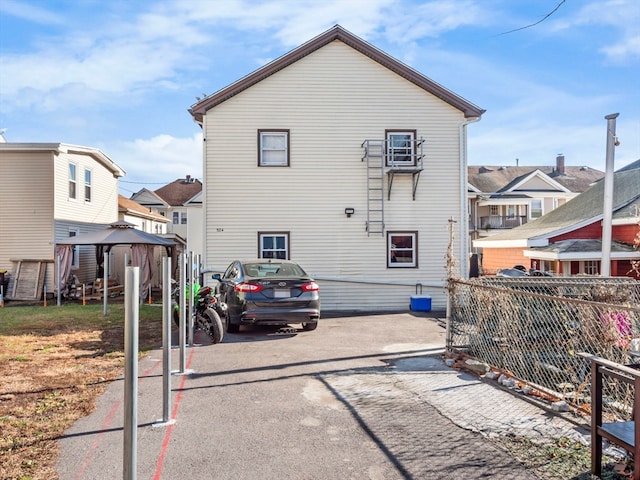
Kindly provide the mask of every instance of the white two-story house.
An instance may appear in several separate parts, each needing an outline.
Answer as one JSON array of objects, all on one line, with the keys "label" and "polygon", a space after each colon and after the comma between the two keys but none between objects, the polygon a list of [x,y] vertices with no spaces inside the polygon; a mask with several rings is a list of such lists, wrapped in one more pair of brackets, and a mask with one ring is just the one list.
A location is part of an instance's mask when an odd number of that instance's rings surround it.
[{"label": "white two-story house", "polygon": [[418,283],[427,287],[424,293],[433,296],[433,309],[445,308],[446,253],[451,240],[456,258],[465,272],[468,252],[466,130],[469,123],[479,120],[483,110],[341,27],[336,26],[192,106],[190,112],[204,133],[203,262],[206,269],[224,269],[234,258],[288,258],[301,264],[321,285],[322,310],[407,310]]}]

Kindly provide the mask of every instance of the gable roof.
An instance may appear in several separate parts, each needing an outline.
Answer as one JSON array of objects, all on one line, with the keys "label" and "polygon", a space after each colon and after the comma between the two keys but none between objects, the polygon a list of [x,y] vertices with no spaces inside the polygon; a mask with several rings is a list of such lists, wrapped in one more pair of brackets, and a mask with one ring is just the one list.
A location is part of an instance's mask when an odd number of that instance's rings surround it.
[{"label": "gable roof", "polygon": [[131,200],[135,201],[145,206],[161,207],[165,208],[170,206],[165,200],[158,196],[155,192],[150,190],[146,188],[143,188],[131,196]]},{"label": "gable roof", "polygon": [[154,191],[155,195],[159,197],[171,206],[182,206],[194,202],[194,197],[196,197],[202,192],[202,182],[189,176],[185,178],[176,180]]},{"label": "gable roof", "polygon": [[120,213],[126,214],[164,223],[170,223],[169,219],[157,213],[153,212],[147,207],[144,206],[133,200],[127,198],[121,195],[118,195],[118,209]]},{"label": "gable roof", "polygon": [[105,167],[116,178],[125,176],[126,172],[114,162],[105,154],[97,148],[61,143],[24,143],[10,142],[6,143],[0,142],[0,151],[15,152],[52,152],[56,154],[62,153],[84,155],[91,157],[99,164]]},{"label": "gable roof", "polygon": [[[487,247],[497,246],[498,242],[503,242],[501,246],[543,246],[547,244],[549,238],[578,229],[602,219],[603,215],[604,191],[604,181],[599,181],[586,191],[577,196],[566,203],[535,220],[520,226],[483,239],[474,241],[474,246]],[[631,220],[635,219],[638,215],[631,206],[640,199],[640,167],[629,170],[625,169],[614,173],[613,204],[613,218],[619,220],[625,218]]]},{"label": "gable roof", "polygon": [[468,184],[480,192],[489,193],[495,193],[509,191],[531,177],[536,171],[540,177],[545,176],[550,184],[550,191],[552,191],[551,185],[554,183],[571,192],[580,193],[585,191],[595,182],[604,177],[604,172],[588,167],[565,167],[562,175],[555,167],[549,166],[468,166]]},{"label": "gable roof", "polygon": [[538,178],[546,185],[548,185],[548,188],[542,189],[535,189],[535,191],[555,191],[570,192],[565,186],[554,180],[549,176],[537,169],[527,174],[515,178],[508,184],[498,191],[501,192],[506,192],[524,190],[532,190],[526,187],[526,184],[533,179]]},{"label": "gable roof", "polygon": [[335,26],[307,42],[226,87],[206,97],[191,107],[189,112],[197,123],[202,124],[204,116],[208,110],[223,102],[328,44],[334,41],[340,41],[421,88],[463,112],[466,118],[480,117],[485,111],[437,83],[346,30],[339,25]]}]

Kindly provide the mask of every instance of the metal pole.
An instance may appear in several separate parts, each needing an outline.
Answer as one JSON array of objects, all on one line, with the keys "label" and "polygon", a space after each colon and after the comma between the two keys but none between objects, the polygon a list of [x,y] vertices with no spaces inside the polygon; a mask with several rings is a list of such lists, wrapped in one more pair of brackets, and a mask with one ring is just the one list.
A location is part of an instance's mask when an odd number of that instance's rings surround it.
[{"label": "metal pole", "polygon": [[190,346],[193,346],[194,342],[194,285],[195,281],[194,270],[194,256],[192,250],[189,253],[189,273],[190,277],[189,288],[189,310],[188,321],[189,343]]},{"label": "metal pole", "polygon": [[180,363],[180,373],[184,375],[186,368],[186,256],[184,252],[180,254],[179,260],[180,264],[179,275],[179,331]]},{"label": "metal pole", "polygon": [[614,151],[616,139],[616,119],[620,113],[614,113],[604,117],[607,121],[606,158],[606,164],[604,184],[603,218],[602,231],[602,256],[600,272],[601,276],[610,276],[611,268],[612,223],[614,175]]},{"label": "metal pole", "polygon": [[167,423],[170,419],[171,401],[171,307],[171,257],[163,257],[163,351],[163,423]]},{"label": "metal pole", "polygon": [[124,434],[123,457],[123,480],[136,480],[137,453],[137,388],[138,366],[138,352],[139,288],[139,267],[126,267],[125,282],[125,358],[124,401]]}]

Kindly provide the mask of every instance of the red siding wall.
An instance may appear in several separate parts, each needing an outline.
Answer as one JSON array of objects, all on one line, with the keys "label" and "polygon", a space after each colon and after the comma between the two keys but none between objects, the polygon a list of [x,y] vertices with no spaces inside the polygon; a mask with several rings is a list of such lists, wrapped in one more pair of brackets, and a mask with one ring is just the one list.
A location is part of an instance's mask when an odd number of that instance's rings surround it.
[{"label": "red siding wall", "polygon": [[[601,222],[598,221],[577,230],[550,238],[550,243],[564,240],[585,239],[602,239],[602,227]],[[612,239],[618,241],[629,244],[633,244],[636,236],[640,228],[640,226],[636,224],[630,225],[616,225],[612,227]]]},{"label": "red siding wall", "polygon": [[523,256],[523,247],[517,248],[483,248],[482,265],[484,275],[493,275],[499,270],[505,268],[511,268],[516,265],[523,265],[527,268],[530,268],[530,258]]},{"label": "red siding wall", "polygon": [[634,225],[626,225],[614,226],[612,230],[612,239],[629,244],[634,244],[637,235],[640,230],[640,225],[636,224]]}]

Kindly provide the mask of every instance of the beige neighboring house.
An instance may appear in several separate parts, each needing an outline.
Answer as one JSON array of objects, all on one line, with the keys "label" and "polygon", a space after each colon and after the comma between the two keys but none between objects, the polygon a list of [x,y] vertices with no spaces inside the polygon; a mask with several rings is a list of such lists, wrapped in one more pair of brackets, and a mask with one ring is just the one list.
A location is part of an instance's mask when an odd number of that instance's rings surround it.
[{"label": "beige neighboring house", "polygon": [[525,224],[550,212],[585,191],[595,182],[604,177],[604,172],[588,167],[565,167],[565,157],[561,154],[556,157],[556,166],[468,166],[470,236],[472,240],[488,237]]},{"label": "beige neighboring house", "polygon": [[[61,143],[0,143],[0,270],[7,270],[11,279],[6,298],[27,299],[40,299],[43,291],[54,292],[55,245],[57,241],[83,233],[102,229],[118,219],[118,179],[125,174],[124,170],[98,149]],[[74,250],[72,273],[82,281],[94,281],[96,273],[95,248],[78,246]]]},{"label": "beige neighboring house", "polygon": [[299,263],[320,282],[323,310],[407,310],[418,283],[429,286],[424,293],[432,296],[434,310],[445,308],[445,258],[449,241],[449,220],[454,218],[453,250],[465,272],[468,252],[466,158],[467,125],[480,119],[483,110],[341,27],[336,26],[192,106],[190,112],[204,134],[204,268],[218,271],[237,258],[288,258]]},{"label": "beige neighboring house", "polygon": [[201,180],[188,176],[178,179],[154,191],[144,188],[131,196],[131,200],[168,219],[166,234],[181,244],[185,244],[185,251],[191,251],[198,255],[203,255],[203,231],[202,194],[203,186]]}]

